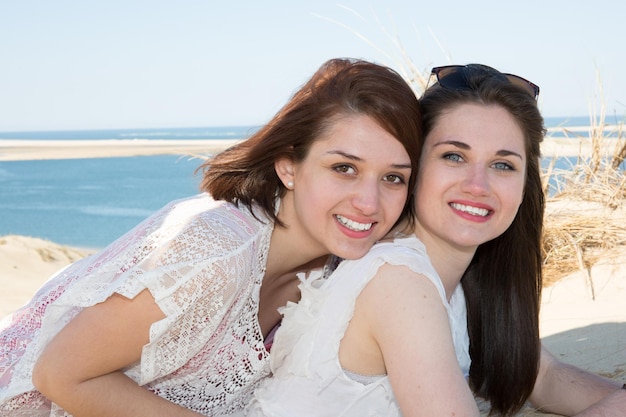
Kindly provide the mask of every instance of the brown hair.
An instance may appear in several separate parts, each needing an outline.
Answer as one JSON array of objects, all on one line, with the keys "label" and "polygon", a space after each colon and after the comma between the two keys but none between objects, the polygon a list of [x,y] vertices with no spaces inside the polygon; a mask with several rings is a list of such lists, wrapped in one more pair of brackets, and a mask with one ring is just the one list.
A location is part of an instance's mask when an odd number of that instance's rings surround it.
[{"label": "brown hair", "polygon": [[[410,87],[398,73],[389,68],[361,60],[347,59],[331,59],[322,65],[312,77],[295,93],[287,104],[264,126],[248,139],[226,150],[205,162],[200,168],[204,174],[200,188],[209,193],[215,198],[237,204],[243,204],[251,209],[257,204],[270,219],[281,225],[276,216],[276,198],[284,196],[286,190],[275,171],[274,162],[285,157],[297,163],[305,159],[313,142],[324,133],[337,118],[343,115],[362,114],[369,116],[401,143],[411,159],[412,170],[408,189],[413,191],[422,142],[420,109],[416,96]],[[413,202],[410,196],[400,218],[412,218]]]},{"label": "brown hair", "polygon": [[532,391],[537,376],[540,356],[539,313],[542,273],[541,237],[545,202],[540,175],[540,144],[545,134],[542,117],[532,96],[525,90],[512,84],[497,70],[483,65],[471,64],[464,68],[466,87],[449,89],[437,84],[426,90],[420,101],[425,136],[429,133],[443,112],[464,103],[475,103],[501,106],[511,114],[524,134],[527,160],[523,200],[511,225],[502,235],[479,246],[469,267],[461,280],[467,303],[471,359],[470,382],[474,391],[491,402],[493,412],[511,416],[522,407]]}]

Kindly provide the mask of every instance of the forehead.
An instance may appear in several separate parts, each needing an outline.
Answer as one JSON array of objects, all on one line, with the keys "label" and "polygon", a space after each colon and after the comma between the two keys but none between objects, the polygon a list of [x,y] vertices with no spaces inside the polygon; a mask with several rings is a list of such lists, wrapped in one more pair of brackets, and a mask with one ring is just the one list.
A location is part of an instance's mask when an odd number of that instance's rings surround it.
[{"label": "forehead", "polygon": [[377,120],[367,115],[357,114],[335,119],[331,125],[313,142],[309,154],[332,154],[343,153],[374,160],[393,159],[395,164],[400,160],[410,160],[408,153],[401,141],[378,124]]},{"label": "forehead", "polygon": [[525,149],[525,138],[524,133],[517,121],[510,112],[501,106],[492,104],[463,103],[442,112],[427,136],[427,140],[439,140],[443,137],[448,137],[455,140],[470,141],[483,141],[488,139],[495,144],[499,144],[518,147]]}]

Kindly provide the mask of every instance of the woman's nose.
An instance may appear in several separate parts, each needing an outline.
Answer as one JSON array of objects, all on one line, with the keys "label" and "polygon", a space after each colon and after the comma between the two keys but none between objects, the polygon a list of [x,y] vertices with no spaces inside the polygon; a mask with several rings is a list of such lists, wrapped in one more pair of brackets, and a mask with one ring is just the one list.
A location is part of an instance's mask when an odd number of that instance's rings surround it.
[{"label": "woman's nose", "polygon": [[379,188],[379,181],[361,181],[359,184],[353,199],[353,205],[365,215],[370,215],[375,213],[379,210],[381,194]]},{"label": "woman's nose", "polygon": [[475,167],[471,169],[468,169],[465,173],[465,177],[462,184],[462,191],[470,193],[473,195],[484,195],[489,193],[490,188],[488,175],[485,169],[481,167]]}]

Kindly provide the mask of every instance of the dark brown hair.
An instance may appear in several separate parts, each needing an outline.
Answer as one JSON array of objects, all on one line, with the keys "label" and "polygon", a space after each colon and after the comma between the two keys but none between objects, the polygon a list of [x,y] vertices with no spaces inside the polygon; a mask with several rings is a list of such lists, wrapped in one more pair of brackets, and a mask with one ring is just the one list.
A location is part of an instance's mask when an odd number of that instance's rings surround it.
[{"label": "dark brown hair", "polygon": [[540,355],[539,312],[542,277],[541,269],[542,263],[541,240],[544,209],[544,197],[540,174],[540,144],[545,134],[543,121],[534,98],[523,89],[512,84],[498,70],[482,65],[472,64],[463,69],[468,88],[445,88],[437,84],[426,90],[420,101],[422,111],[424,135],[428,135],[443,112],[462,104],[471,103],[501,106],[511,114],[524,134],[527,161],[523,200],[511,225],[502,235],[479,246],[469,267],[461,280],[467,301],[471,364],[470,382],[474,391],[491,402],[492,414],[512,415],[522,407],[532,391],[537,377]]},{"label": "dark brown hair", "polygon": [[[276,198],[284,196],[286,189],[275,172],[274,161],[285,157],[297,163],[305,159],[313,142],[343,115],[368,115],[402,144],[411,159],[412,170],[408,189],[413,190],[422,143],[421,120],[418,101],[411,88],[398,73],[389,68],[362,60],[346,59],[332,59],[323,64],[312,77],[295,93],[287,104],[264,126],[248,139],[226,150],[205,162],[200,168],[204,175],[200,187],[217,199],[245,205],[251,209],[257,204],[270,219],[280,224],[276,216]],[[412,218],[413,205],[412,198],[409,198],[400,218]]]}]

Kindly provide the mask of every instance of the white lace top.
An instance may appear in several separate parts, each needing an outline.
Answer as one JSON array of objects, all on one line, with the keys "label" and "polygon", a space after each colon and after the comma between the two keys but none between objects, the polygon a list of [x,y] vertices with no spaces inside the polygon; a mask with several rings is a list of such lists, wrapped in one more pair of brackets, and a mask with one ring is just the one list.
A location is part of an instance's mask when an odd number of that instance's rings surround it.
[{"label": "white lace top", "polygon": [[191,198],[172,202],[96,255],[73,264],[47,281],[28,304],[0,323],[0,416],[58,416],[67,415],[34,390],[31,379],[33,365],[49,340],[83,308],[104,301],[114,292],[130,298],[148,288],[166,317],[151,327],[149,344],[144,346],[140,362],[124,371],[136,382],[170,401],[209,416],[226,414],[247,404],[255,386],[269,371],[269,355],[265,348],[257,317],[260,287],[265,268],[273,224],[265,218],[260,210],[254,213],[264,222],[255,219],[247,209],[214,200],[205,193]]},{"label": "white lace top", "polygon": [[256,391],[253,401],[243,415],[254,416],[290,417],[295,416],[384,416],[389,417],[401,415],[387,376],[374,377],[363,381],[356,380],[342,369],[338,357],[339,345],[353,313],[357,297],[382,264],[386,263],[406,266],[430,279],[437,288],[449,317],[457,359],[465,375],[468,375],[470,363],[465,301],[462,289],[459,285],[448,303],[443,285],[431,264],[423,245],[416,237],[412,236],[378,244],[362,259],[354,261],[343,261],[332,275],[326,280],[319,274],[311,274],[308,278],[301,277],[302,298],[298,304],[290,303],[283,309],[284,319],[275,336],[271,360],[272,377],[264,380]]}]

